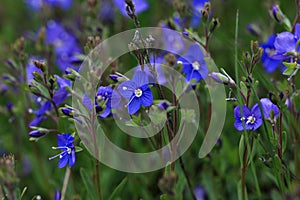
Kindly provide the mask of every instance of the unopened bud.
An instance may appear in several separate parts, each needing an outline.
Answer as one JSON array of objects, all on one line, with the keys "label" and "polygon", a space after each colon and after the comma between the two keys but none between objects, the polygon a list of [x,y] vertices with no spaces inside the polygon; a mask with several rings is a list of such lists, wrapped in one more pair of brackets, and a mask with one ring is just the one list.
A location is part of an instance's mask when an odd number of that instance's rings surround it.
[{"label": "unopened bud", "polygon": [[273,5],[270,11],[270,13],[273,18],[273,20],[274,18],[276,22],[281,23],[284,21],[285,17],[285,16],[282,12],[279,6],[280,5]]},{"label": "unopened bud", "polygon": [[38,68],[43,72],[46,72],[47,67],[46,66],[45,62],[36,60],[33,60],[34,65]]}]

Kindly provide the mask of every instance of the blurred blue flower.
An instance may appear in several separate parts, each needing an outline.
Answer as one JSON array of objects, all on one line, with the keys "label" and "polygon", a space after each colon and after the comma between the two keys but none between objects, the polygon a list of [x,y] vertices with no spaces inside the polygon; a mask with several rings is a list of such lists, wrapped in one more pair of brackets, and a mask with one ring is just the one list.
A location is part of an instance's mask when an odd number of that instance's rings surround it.
[{"label": "blurred blue flower", "polygon": [[200,24],[202,15],[201,12],[202,9],[203,11],[204,5],[205,3],[211,1],[209,0],[193,0],[192,7],[193,11],[192,12],[191,27],[195,28],[197,26]]},{"label": "blurred blue flower", "polygon": [[183,38],[179,32],[166,28],[164,28],[163,35],[163,39],[164,45],[165,50],[171,52],[175,54],[179,54],[183,51],[185,47],[184,43]]},{"label": "blurred blue flower", "polygon": [[149,84],[148,77],[147,73],[143,71],[136,71],[132,79],[133,80],[126,81],[120,84],[118,88],[120,94],[128,100],[129,100],[128,107],[128,111],[130,115],[134,114],[139,110],[141,106],[148,106],[152,105],[153,101],[153,98],[152,93],[148,85]]},{"label": "blurred blue flower", "polygon": [[183,66],[182,72],[186,74],[186,79],[188,82],[194,79],[198,82],[202,79],[205,79],[208,75],[208,68],[206,62],[205,62],[203,54],[199,46],[200,45],[195,44],[190,46],[186,54],[179,58],[177,62],[178,64],[182,64]]},{"label": "blurred blue flower", "polygon": [[273,55],[275,52],[275,48],[274,44],[276,37],[277,36],[273,34],[268,38],[267,42],[262,44],[261,46],[263,49],[264,50],[262,55],[261,60],[264,66],[265,70],[269,73],[273,72],[274,71],[281,65],[282,59],[275,59],[274,60]]},{"label": "blurred blue flower", "polygon": [[55,199],[53,200],[61,200],[61,194],[59,190],[60,189],[57,189],[55,195]]},{"label": "blurred blue flower", "polygon": [[194,190],[194,195],[195,193],[196,200],[205,200],[207,199],[207,195],[204,187],[200,186],[196,186]]},{"label": "blurred blue flower", "polygon": [[[149,5],[147,1],[145,0],[132,0],[133,4],[134,2],[135,8],[135,13],[138,14],[148,9]],[[126,10],[126,4],[124,0],[115,0],[113,1],[114,3],[117,7],[121,13],[123,15],[127,17],[128,17]]]},{"label": "blurred blue flower", "polygon": [[107,23],[111,23],[113,22],[115,17],[114,13],[114,9],[113,5],[110,1],[106,0],[104,0],[101,5],[100,8],[99,12],[99,16],[98,17],[101,22]]},{"label": "blurred blue flower", "polygon": [[290,52],[294,52],[295,53],[299,52],[299,46],[297,47],[297,43],[300,38],[300,24],[296,24],[295,29],[295,33],[293,34],[289,32],[283,32],[278,34],[275,40],[274,45],[274,46],[276,50],[273,56],[274,59],[286,59],[291,57],[290,55],[286,55],[286,53]]},{"label": "blurred blue flower", "polygon": [[63,151],[61,153],[50,158],[48,159],[51,160],[55,158],[58,157],[60,158],[58,165],[59,169],[65,167],[68,163],[71,168],[75,163],[76,159],[75,154],[75,148],[73,144],[74,140],[74,137],[69,134],[58,134],[57,137],[58,143],[58,147],[53,147],[53,149],[58,149]]},{"label": "blurred blue flower", "polygon": [[82,53],[82,52],[79,46],[78,46],[76,37],[65,30],[65,28],[61,26],[58,22],[52,20],[47,23],[46,28],[46,43],[48,44],[52,44],[54,47],[56,55],[57,63],[58,67],[63,71],[68,68],[75,68],[74,63],[76,63],[80,61],[78,57],[76,56]]},{"label": "blurred blue flower", "polygon": [[237,130],[242,131],[244,130],[244,126],[245,128],[245,130],[255,130],[259,128],[262,124],[262,117],[259,106],[260,105],[256,104],[252,107],[251,111],[247,106],[236,106],[234,109],[234,114],[235,120],[234,125]]},{"label": "blurred blue flower", "polygon": [[59,7],[65,10],[67,10],[71,8],[72,4],[72,0],[25,0],[26,4],[32,9],[36,11],[40,11],[43,6],[47,5],[51,7]]},{"label": "blurred blue flower", "polygon": [[276,119],[278,117],[279,113],[280,112],[278,107],[274,104],[272,103],[270,99],[266,98],[263,98],[259,101],[261,102],[264,115],[265,118],[267,119],[271,119],[270,113],[273,112],[274,119]]}]

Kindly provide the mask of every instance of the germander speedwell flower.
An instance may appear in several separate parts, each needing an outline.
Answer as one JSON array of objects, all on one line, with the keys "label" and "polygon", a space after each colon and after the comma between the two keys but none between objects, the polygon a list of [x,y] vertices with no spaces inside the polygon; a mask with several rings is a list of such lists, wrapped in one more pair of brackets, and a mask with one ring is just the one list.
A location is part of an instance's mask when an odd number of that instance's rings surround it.
[{"label": "germander speedwell flower", "polygon": [[256,104],[252,107],[251,111],[247,106],[236,106],[234,110],[234,116],[236,120],[235,119],[234,125],[237,130],[242,131],[245,129],[246,130],[253,130],[253,131],[259,128],[262,124],[262,118],[259,106],[260,105]]},{"label": "germander speedwell flower", "polygon": [[119,85],[118,89],[121,95],[127,99],[129,101],[127,105],[129,114],[131,115],[136,113],[141,107],[142,106],[148,106],[152,105],[153,101],[153,98],[152,93],[149,87],[148,76],[146,72],[142,71],[136,71],[132,79],[133,80],[126,81]]}]

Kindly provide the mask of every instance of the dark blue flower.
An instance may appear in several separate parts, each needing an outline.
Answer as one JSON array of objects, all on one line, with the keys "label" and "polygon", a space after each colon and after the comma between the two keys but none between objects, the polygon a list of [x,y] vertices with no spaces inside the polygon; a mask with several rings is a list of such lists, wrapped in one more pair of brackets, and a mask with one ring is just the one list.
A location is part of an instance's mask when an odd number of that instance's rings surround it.
[{"label": "dark blue flower", "polygon": [[[135,13],[138,14],[148,9],[149,5],[147,1],[145,0],[132,0],[133,4],[134,2],[135,8]],[[126,10],[126,4],[124,0],[115,0],[113,1],[114,3],[122,14],[123,15],[127,17],[128,17]]]},{"label": "dark blue flower", "polygon": [[274,46],[276,50],[275,55],[274,53],[273,58],[278,59],[286,59],[291,57],[291,56],[285,54],[288,52],[295,52],[293,53],[299,52],[299,46],[296,50],[298,40],[300,39],[300,24],[296,24],[295,29],[295,33],[293,34],[289,32],[283,32],[278,34],[275,40],[274,45]]},{"label": "dark blue flower", "polygon": [[234,110],[234,114],[235,120],[234,125],[237,130],[242,131],[244,130],[244,126],[245,128],[245,130],[255,130],[259,128],[262,124],[262,117],[259,106],[260,105],[256,104],[252,107],[251,111],[247,106],[236,106]]},{"label": "dark blue flower", "polygon": [[204,9],[204,4],[207,2],[209,2],[209,0],[193,0],[192,9],[193,9],[192,13],[191,26],[192,27],[194,28],[200,24],[202,15],[200,11]]},{"label": "dark blue flower", "polygon": [[98,115],[102,118],[105,118],[109,116],[111,113],[111,108],[115,108],[119,106],[117,105],[120,104],[121,99],[119,95],[115,92],[113,96],[113,90],[110,86],[106,86],[106,87],[101,86],[100,88],[99,86],[96,96],[96,112],[101,114]]},{"label": "dark blue flower", "polygon": [[153,101],[153,98],[152,93],[148,85],[149,84],[148,77],[147,73],[143,71],[136,71],[134,75],[132,79],[133,80],[126,81],[120,84],[118,88],[120,94],[128,100],[129,100],[128,105],[128,111],[130,115],[134,114],[139,110],[141,106],[148,106],[152,105]]},{"label": "dark blue flower", "polygon": [[274,71],[281,65],[282,59],[275,59],[274,60],[273,55],[275,52],[275,48],[274,44],[276,37],[276,35],[272,34],[269,38],[266,43],[262,44],[261,46],[264,50],[262,55],[261,60],[263,63],[265,70],[269,73],[273,72]]},{"label": "dark blue flower", "polygon": [[58,165],[59,169],[65,167],[68,163],[71,168],[75,163],[76,159],[75,154],[75,148],[73,144],[74,140],[74,137],[69,134],[58,134],[57,137],[58,143],[58,147],[53,147],[53,149],[59,149],[63,151],[59,154],[48,159],[52,160],[54,158],[59,157],[60,159]]},{"label": "dark blue flower", "polygon": [[182,72],[186,74],[186,79],[188,82],[194,79],[198,82],[202,79],[204,79],[207,77],[208,73],[208,68],[206,62],[205,62],[203,54],[199,46],[200,45],[195,44],[190,46],[187,52],[188,53],[184,55],[178,59],[178,64],[182,64],[183,66]]},{"label": "dark blue flower", "polygon": [[273,116],[275,120],[278,117],[279,113],[280,112],[278,107],[270,101],[271,100],[267,98],[263,98],[259,101],[261,102],[264,115],[265,118],[267,119],[271,119],[271,115],[270,117],[271,112],[273,112]]}]

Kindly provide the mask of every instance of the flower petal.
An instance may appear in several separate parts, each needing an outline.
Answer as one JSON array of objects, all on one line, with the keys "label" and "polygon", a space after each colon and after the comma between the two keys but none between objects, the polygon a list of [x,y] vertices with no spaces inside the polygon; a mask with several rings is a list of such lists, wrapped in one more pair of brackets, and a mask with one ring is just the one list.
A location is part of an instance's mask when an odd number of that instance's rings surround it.
[{"label": "flower petal", "polygon": [[138,87],[140,87],[144,85],[148,85],[149,84],[148,77],[147,73],[144,71],[139,70],[135,72],[133,76],[132,81],[135,82]]},{"label": "flower petal", "polygon": [[132,81],[126,81],[122,83],[118,86],[118,90],[123,97],[129,100],[132,96],[134,92],[137,87],[136,83]]},{"label": "flower petal", "polygon": [[130,100],[130,101],[128,105],[128,111],[130,115],[132,115],[136,113],[140,108],[141,107],[141,103],[140,98],[134,97]]},{"label": "flower petal", "polygon": [[151,92],[150,88],[145,89],[147,90],[143,90],[143,95],[140,97],[141,103],[143,106],[149,106],[153,104],[153,100],[152,91]]},{"label": "flower petal", "polygon": [[66,166],[68,162],[69,159],[66,151],[65,153],[63,153],[61,158],[60,159],[58,164],[58,168],[62,168]]},{"label": "flower petal", "polygon": [[72,149],[71,154],[72,155],[68,155],[69,157],[69,166],[71,167],[75,164],[76,160],[76,156],[75,149]]},{"label": "flower petal", "polygon": [[296,43],[295,37],[292,33],[288,32],[283,32],[279,34],[278,34],[275,40],[274,44],[277,54],[283,54],[287,52],[290,52],[295,51]]}]

